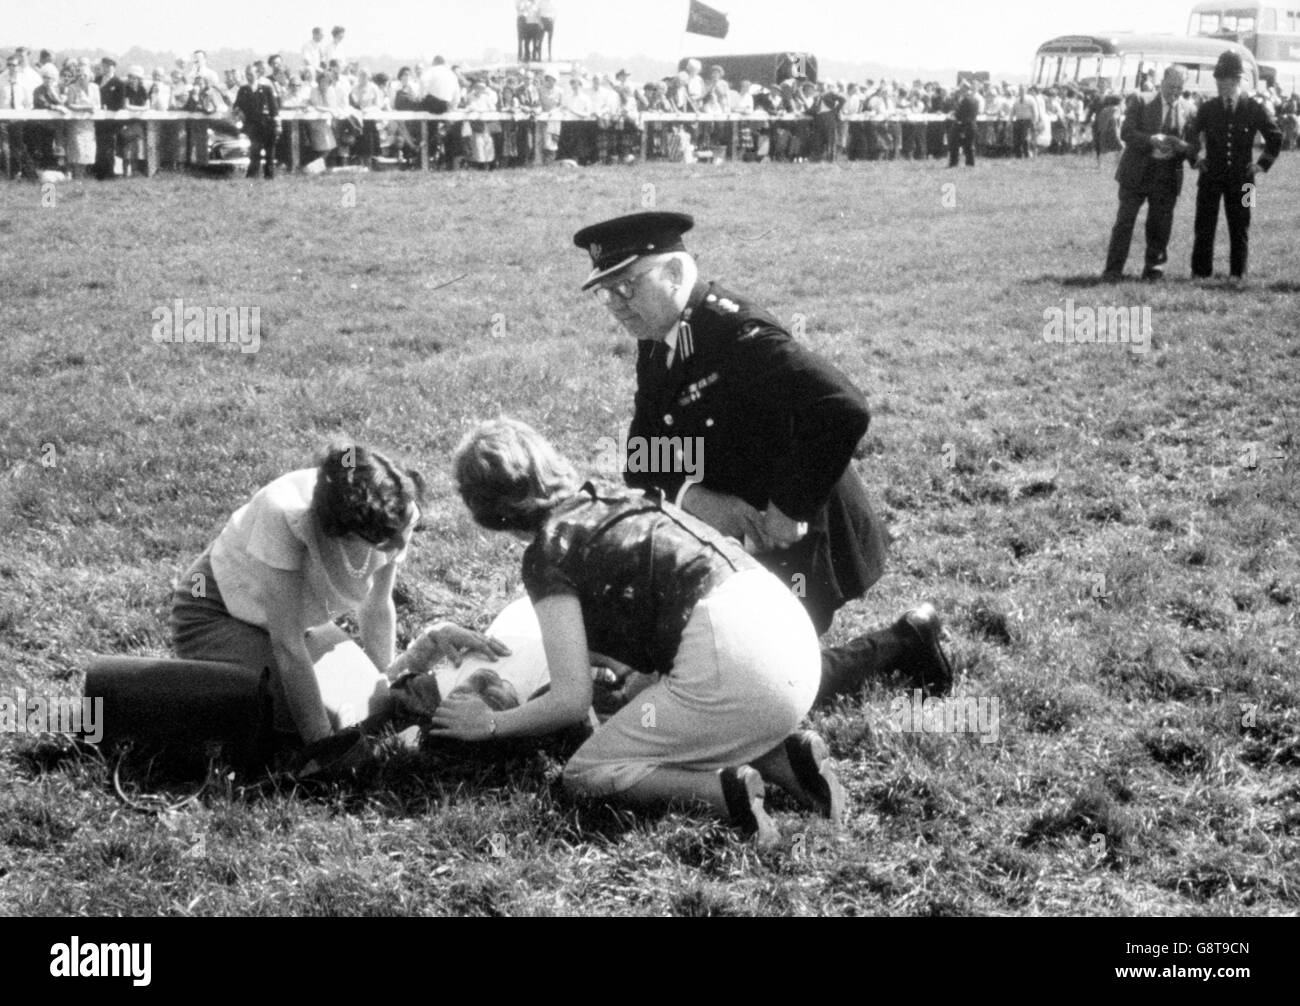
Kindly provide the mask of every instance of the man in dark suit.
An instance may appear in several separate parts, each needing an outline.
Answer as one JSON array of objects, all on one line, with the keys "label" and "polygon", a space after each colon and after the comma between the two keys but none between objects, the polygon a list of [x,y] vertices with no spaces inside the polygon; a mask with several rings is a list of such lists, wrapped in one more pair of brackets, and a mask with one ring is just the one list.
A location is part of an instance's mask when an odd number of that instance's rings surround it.
[{"label": "man in dark suit", "polygon": [[[575,244],[591,255],[594,268],[586,283],[639,344],[634,414],[628,435],[625,479],[630,486],[655,491],[724,534],[737,538],[801,599],[818,634],[828,631],[837,608],[864,593],[883,573],[885,531],[867,503],[865,490],[850,461],[871,417],[861,394],[841,371],[794,340],[778,320],[740,295],[699,279],[697,266],[681,241],[694,220],[678,213],[640,213],[584,228],[575,235]],[[939,617],[928,603],[909,612],[888,628],[867,634],[842,647],[824,649],[820,700],[857,691],[866,681],[898,672],[909,674],[914,685],[937,695],[950,690],[953,672],[939,644]],[[683,459],[691,449],[695,465],[653,463]]]},{"label": "man in dark suit", "polygon": [[949,135],[949,168],[957,168],[960,154],[964,153],[966,166],[975,166],[975,134],[976,122],[981,111],[980,100],[974,93],[971,84],[967,81],[963,81],[960,86],[957,98],[950,118]]},{"label": "man in dark suit", "polygon": [[1104,273],[1105,280],[1122,279],[1138,211],[1147,202],[1145,266],[1142,279],[1158,280],[1163,278],[1175,205],[1183,184],[1183,160],[1190,146],[1183,136],[1194,113],[1190,103],[1181,97],[1185,82],[1185,71],[1176,65],[1166,68],[1159,92],[1138,94],[1131,97],[1121,131],[1124,148],[1115,177],[1119,184],[1119,211],[1112,231]]},{"label": "man in dark suit", "polygon": [[[95,172],[100,180],[112,180],[115,176],[115,163],[118,150],[118,122],[110,120],[95,122],[96,157]],[[114,59],[105,56],[101,61],[101,69],[95,80],[99,88],[102,110],[109,112],[118,112],[123,110],[126,104],[125,83],[117,74],[117,65]]]},{"label": "man in dark suit", "polygon": [[[1248,255],[1248,234],[1255,191],[1262,174],[1267,172],[1281,151],[1282,133],[1268,107],[1242,91],[1241,80],[1244,70],[1240,56],[1230,49],[1220,56],[1214,73],[1219,94],[1203,103],[1190,126],[1191,148],[1187,157],[1199,171],[1194,242],[1191,266],[1193,278],[1209,278],[1213,272],[1213,255],[1219,203],[1222,199],[1229,233],[1231,278],[1239,283],[1245,277]],[[1264,149],[1257,163],[1254,159],[1254,143],[1256,132],[1263,138]]]},{"label": "man in dark suit", "polygon": [[276,138],[279,128],[279,103],[274,84],[259,72],[260,67],[255,63],[245,68],[246,83],[239,88],[234,103],[234,108],[242,118],[242,129],[250,141],[250,161],[246,177],[255,179],[261,169],[267,179],[274,179]]}]

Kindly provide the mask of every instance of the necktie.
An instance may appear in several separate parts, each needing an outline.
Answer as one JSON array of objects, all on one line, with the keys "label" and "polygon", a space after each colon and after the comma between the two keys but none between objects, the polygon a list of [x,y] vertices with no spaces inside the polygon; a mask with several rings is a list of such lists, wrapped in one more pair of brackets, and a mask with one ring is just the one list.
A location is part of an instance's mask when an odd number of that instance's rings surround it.
[{"label": "necktie", "polygon": [[1162,131],[1168,133],[1172,131],[1173,127],[1173,106],[1169,103],[1165,101],[1164,117]]},{"label": "necktie", "polygon": [[1233,114],[1233,109],[1234,103],[1232,99],[1227,99],[1225,102],[1225,110],[1227,115],[1230,116]]}]

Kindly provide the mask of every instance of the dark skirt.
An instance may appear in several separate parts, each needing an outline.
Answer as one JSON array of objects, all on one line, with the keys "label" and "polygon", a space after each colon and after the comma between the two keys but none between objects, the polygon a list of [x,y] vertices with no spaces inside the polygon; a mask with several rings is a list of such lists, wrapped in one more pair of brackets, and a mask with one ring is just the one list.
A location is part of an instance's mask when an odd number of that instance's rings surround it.
[{"label": "dark skirt", "polygon": [[234,617],[226,607],[212,569],[209,552],[205,551],[178,581],[173,594],[170,622],[175,653],[180,658],[236,663],[259,675],[265,670],[270,671],[270,691],[274,709],[274,722],[276,731],[296,733],[288,708],[269,633],[264,629]]}]

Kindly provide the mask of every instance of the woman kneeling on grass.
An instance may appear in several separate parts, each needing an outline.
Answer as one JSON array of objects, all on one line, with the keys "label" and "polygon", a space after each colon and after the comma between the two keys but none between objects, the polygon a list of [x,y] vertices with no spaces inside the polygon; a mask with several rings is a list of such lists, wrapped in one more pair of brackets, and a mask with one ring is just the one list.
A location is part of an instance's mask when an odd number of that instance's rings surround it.
[{"label": "woman kneeling on grass", "polygon": [[569,791],[645,805],[700,800],[766,845],[780,838],[764,807],[765,778],[836,821],[843,815],[843,792],[828,763],[825,742],[812,732],[792,733],[813,703],[819,682],[820,652],[813,628],[799,602],[736,543],[673,506],[639,492],[598,493],[590,483],[580,486],[572,467],[530,426],[503,418],[482,424],[461,443],[453,463],[461,495],[476,521],[487,529],[511,532],[528,543],[521,574],[537,615],[550,673],[551,691],[517,708],[494,711],[474,695],[449,695],[433,716],[433,730],[463,741],[548,733],[582,719],[593,702],[589,649],[661,678],[598,728],[566,765],[564,779]]},{"label": "woman kneeling on grass", "polygon": [[[365,722],[371,726],[387,720],[401,701],[381,668],[396,676],[409,660],[394,661],[396,615],[392,594],[398,565],[403,561],[420,513],[424,483],[417,472],[401,469],[383,455],[355,445],[331,449],[315,468],[289,472],[261,489],[229,519],[223,531],[176,585],[171,622],[176,653],[181,658],[239,663],[256,675],[269,668],[275,731],[307,744],[327,738],[334,730]],[[410,649],[426,656],[438,649],[459,663],[461,649],[494,658],[509,651],[482,635],[448,623],[437,623]],[[358,616],[361,649],[332,620],[348,612]]]}]

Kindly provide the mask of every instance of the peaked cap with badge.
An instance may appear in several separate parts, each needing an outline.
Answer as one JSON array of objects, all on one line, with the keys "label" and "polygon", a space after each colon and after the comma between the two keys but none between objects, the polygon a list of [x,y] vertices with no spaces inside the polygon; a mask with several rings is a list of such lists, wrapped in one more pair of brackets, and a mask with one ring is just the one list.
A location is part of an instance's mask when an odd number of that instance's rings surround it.
[{"label": "peaked cap with badge", "polygon": [[681,237],[694,226],[694,219],[687,214],[671,212],[643,212],[613,219],[583,228],[574,235],[574,244],[590,254],[594,269],[582,286],[584,291],[622,271],[642,256],[686,250]]}]

